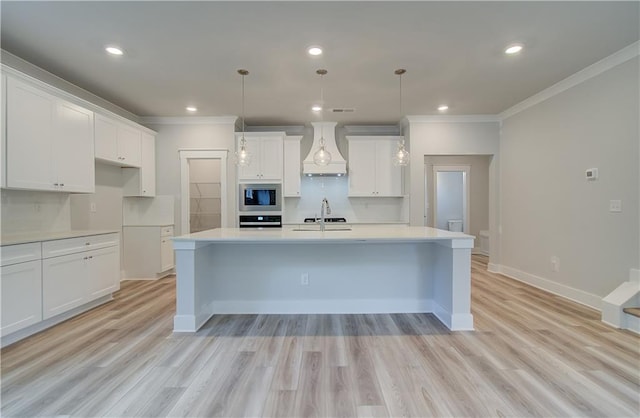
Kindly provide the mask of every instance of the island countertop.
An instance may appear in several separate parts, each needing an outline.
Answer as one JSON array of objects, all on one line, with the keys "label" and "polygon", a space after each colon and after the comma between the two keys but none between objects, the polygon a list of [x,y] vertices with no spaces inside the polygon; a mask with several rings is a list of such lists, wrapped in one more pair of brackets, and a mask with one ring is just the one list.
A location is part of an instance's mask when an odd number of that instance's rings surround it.
[{"label": "island countertop", "polygon": [[282,228],[249,229],[231,228],[218,228],[180,236],[173,238],[175,249],[182,243],[187,242],[213,243],[217,242],[234,243],[329,243],[368,242],[399,242],[455,241],[458,248],[472,248],[474,237],[463,233],[446,231],[428,227],[405,226],[396,228],[392,228],[388,226],[379,227],[373,226],[357,226],[347,231],[339,225],[327,225],[326,231],[312,230],[313,227],[298,227],[286,226]]}]

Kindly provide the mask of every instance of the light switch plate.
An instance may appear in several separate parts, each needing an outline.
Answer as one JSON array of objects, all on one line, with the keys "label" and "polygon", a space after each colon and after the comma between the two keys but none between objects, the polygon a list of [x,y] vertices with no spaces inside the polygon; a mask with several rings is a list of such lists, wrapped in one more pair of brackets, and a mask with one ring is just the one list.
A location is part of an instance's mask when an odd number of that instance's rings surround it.
[{"label": "light switch plate", "polygon": [[618,212],[622,212],[622,201],[620,200],[610,200],[610,204],[609,211],[617,213]]}]

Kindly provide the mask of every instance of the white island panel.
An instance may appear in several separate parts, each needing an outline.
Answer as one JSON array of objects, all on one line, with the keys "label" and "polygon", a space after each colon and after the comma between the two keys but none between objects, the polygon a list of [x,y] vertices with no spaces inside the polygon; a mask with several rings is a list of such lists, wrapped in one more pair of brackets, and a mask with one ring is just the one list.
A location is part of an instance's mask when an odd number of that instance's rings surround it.
[{"label": "white island panel", "polygon": [[[367,313],[434,312],[450,329],[473,329],[473,321],[470,312],[470,250],[473,246],[473,237],[464,234],[419,227],[404,227],[397,230],[371,227],[352,231],[314,231],[217,229],[175,238],[177,269],[177,312],[174,322],[174,331],[197,331],[213,314],[228,313]],[[308,274],[308,285],[302,284],[302,276]]]}]

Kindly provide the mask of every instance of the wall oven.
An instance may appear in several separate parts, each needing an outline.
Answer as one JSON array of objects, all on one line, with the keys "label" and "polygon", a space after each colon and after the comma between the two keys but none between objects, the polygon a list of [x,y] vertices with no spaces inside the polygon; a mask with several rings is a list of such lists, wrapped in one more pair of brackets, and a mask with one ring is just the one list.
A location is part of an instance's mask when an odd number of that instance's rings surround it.
[{"label": "wall oven", "polygon": [[282,201],[281,184],[258,183],[254,184],[245,183],[239,185],[239,212],[282,212]]}]

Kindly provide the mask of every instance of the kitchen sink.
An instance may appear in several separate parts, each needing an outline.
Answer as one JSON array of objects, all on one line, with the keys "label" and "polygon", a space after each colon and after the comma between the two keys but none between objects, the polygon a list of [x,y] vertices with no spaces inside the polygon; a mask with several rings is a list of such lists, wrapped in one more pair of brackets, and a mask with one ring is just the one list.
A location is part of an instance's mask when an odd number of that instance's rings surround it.
[{"label": "kitchen sink", "polygon": [[[320,232],[320,227],[321,226],[318,225],[314,226],[309,226],[293,228],[292,231],[305,232],[314,232],[312,231]],[[345,226],[333,226],[327,225],[325,228],[325,232],[340,231],[351,231],[352,229],[351,227]]]}]

